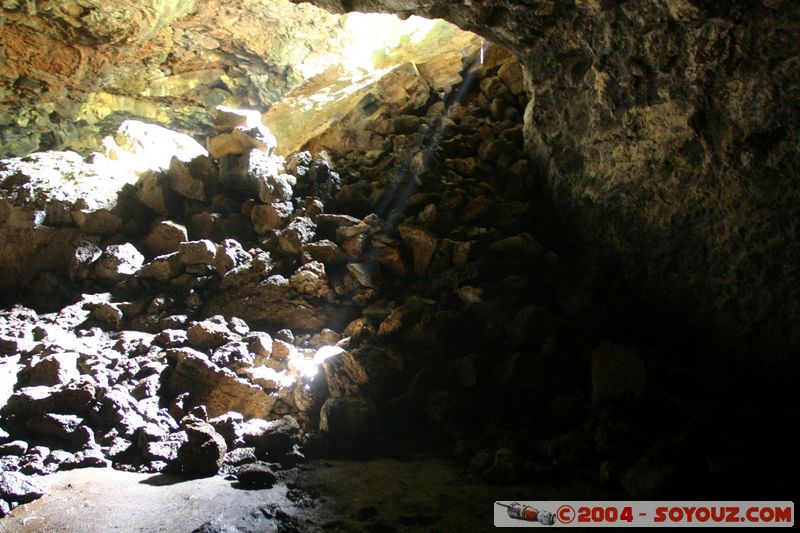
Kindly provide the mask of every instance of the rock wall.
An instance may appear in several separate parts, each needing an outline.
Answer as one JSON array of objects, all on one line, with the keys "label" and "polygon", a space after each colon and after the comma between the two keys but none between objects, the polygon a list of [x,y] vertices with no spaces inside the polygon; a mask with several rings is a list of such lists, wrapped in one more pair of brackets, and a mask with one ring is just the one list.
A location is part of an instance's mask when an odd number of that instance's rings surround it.
[{"label": "rock wall", "polygon": [[349,1],[319,0],[314,3],[334,11],[384,11],[444,18],[509,47],[517,53],[526,73],[531,101],[525,116],[526,147],[550,192],[570,242],[564,244],[583,264],[589,277],[607,282],[599,295],[613,298],[634,310],[637,300],[691,321],[707,342],[750,355],[785,354],[800,345],[800,331],[794,326],[800,316],[798,170],[800,63],[800,4],[778,0],[753,1],[648,0],[639,2],[608,0],[484,2],[357,0]]},{"label": "rock wall", "polygon": [[[374,58],[396,65],[408,60],[409,44],[425,53],[426,42],[400,39],[422,31],[445,29],[440,39],[460,31],[441,21],[434,29],[431,22],[421,29],[415,20],[402,23],[388,16],[363,28],[354,16],[340,17],[310,5],[296,6],[285,0],[265,2],[254,0],[232,3],[159,0],[138,2],[76,1],[42,2],[5,1],[0,9],[0,157],[21,156],[36,151],[69,149],[84,154],[97,149],[103,136],[113,133],[121,121],[133,118],[167,126],[200,137],[212,133],[213,109],[219,104],[265,110],[299,83],[335,64],[345,63],[350,70],[367,65]],[[438,43],[432,40],[426,44],[432,48]],[[373,56],[380,49],[382,57]]]}]

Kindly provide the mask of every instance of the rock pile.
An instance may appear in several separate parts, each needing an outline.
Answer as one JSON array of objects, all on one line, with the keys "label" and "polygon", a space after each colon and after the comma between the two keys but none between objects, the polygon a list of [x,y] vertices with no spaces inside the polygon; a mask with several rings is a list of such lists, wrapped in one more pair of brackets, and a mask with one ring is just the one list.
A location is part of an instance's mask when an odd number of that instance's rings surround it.
[{"label": "rock pile", "polygon": [[237,475],[242,487],[273,484],[277,469],[295,466],[307,454],[351,455],[416,447],[437,448],[492,482],[510,482],[600,464],[605,481],[624,484],[635,496],[654,496],[676,476],[647,458],[652,435],[630,435],[625,406],[658,395],[639,350],[600,341],[569,320],[592,305],[584,289],[566,291],[560,257],[550,249],[555,237],[551,215],[541,202],[523,148],[521,119],[526,103],[519,64],[503,50],[489,49],[482,64],[468,56],[459,83],[436,92],[412,65],[399,67],[408,81],[395,101],[365,101],[331,129],[306,143],[309,150],[284,159],[274,154],[275,140],[251,113],[221,109],[215,135],[191,158],[172,157],[162,170],[146,172],[128,193],[129,216],[112,233],[81,233],[68,262],[67,280],[49,273],[51,295],[72,287],[83,293],[76,302],[44,314],[19,305],[0,313],[0,353],[9,384],[0,387],[2,498],[12,506],[41,494],[33,477],[69,468],[106,465],[137,471]]}]

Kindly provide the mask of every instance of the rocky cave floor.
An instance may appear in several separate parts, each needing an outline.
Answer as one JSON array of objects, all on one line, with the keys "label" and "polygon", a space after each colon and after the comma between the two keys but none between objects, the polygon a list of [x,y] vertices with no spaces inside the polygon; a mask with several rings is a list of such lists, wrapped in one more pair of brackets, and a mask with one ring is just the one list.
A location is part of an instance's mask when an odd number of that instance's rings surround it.
[{"label": "rocky cave floor", "polygon": [[[216,149],[208,156],[172,160],[168,169],[143,176],[136,186],[121,191],[116,211],[83,229],[67,271],[42,271],[0,311],[0,517],[0,530],[180,530],[221,531],[299,530],[386,531],[416,529],[451,531],[490,527],[492,502],[503,499],[714,498],[774,495],[788,486],[782,476],[741,470],[748,459],[769,447],[773,456],[758,458],[769,467],[790,445],[768,425],[757,435],[733,421],[763,419],[763,407],[710,367],[697,364],[692,345],[675,346],[637,332],[621,338],[615,315],[581,274],[572,269],[555,220],[523,151],[522,117],[526,102],[518,66],[507,56],[478,66],[467,61],[462,83],[443,96],[429,90],[401,115],[375,117],[367,144],[335,157],[313,151],[279,159],[265,130],[245,128],[246,115],[221,112]],[[58,166],[57,154],[3,161],[5,183],[35,182],[23,169],[25,161]],[[648,317],[626,324],[635,331]]]}]

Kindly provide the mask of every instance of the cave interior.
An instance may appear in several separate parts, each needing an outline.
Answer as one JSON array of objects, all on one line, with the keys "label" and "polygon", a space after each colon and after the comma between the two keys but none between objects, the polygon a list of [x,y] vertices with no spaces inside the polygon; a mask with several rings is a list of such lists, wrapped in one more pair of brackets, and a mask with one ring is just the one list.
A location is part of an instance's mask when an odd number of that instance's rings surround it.
[{"label": "cave interior", "polygon": [[791,501],[797,493],[798,360],[800,331],[800,4],[789,0],[525,0],[437,0],[197,1],[6,0],[0,23],[0,531],[461,531],[484,530],[505,512],[495,501]]}]

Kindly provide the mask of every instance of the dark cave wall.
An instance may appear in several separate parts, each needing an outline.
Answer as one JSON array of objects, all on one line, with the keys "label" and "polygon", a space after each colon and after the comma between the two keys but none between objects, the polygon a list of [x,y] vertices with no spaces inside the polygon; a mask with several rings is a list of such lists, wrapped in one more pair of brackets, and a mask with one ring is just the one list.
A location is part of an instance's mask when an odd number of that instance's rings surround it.
[{"label": "dark cave wall", "polygon": [[354,0],[346,2],[319,0],[313,3],[332,10],[379,11],[442,17],[503,44],[517,53],[528,76],[531,103],[526,114],[526,144],[562,221],[570,250],[590,277],[605,284],[604,294],[624,307],[634,299],[650,302],[667,315],[686,318],[711,346],[741,353],[781,358],[800,346],[800,284],[798,278],[800,199],[798,138],[800,83],[800,3],[777,0],[759,2],[666,0],[626,1],[604,0],[493,2]]}]

